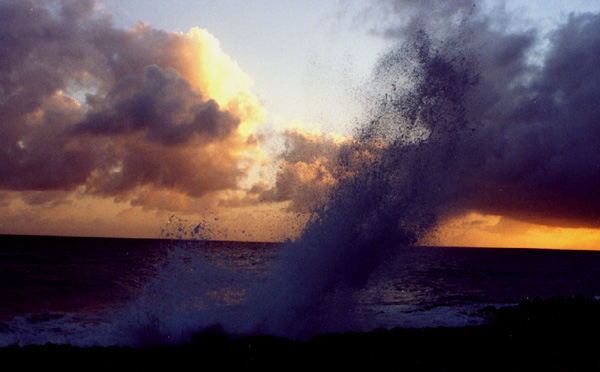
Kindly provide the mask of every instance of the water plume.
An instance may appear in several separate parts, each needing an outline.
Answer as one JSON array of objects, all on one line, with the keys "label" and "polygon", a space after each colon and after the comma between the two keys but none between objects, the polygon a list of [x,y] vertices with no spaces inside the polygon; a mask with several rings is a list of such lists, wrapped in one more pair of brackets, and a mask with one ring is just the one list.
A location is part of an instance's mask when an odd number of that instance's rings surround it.
[{"label": "water plume", "polygon": [[[352,170],[356,176],[342,180],[331,193],[329,200],[318,208],[300,238],[285,248],[280,265],[273,276],[274,280],[258,290],[250,300],[250,308],[256,315],[262,332],[303,339],[318,333],[337,332],[352,329],[351,290],[363,287],[371,273],[393,249],[415,243],[434,227],[442,215],[451,209],[452,199],[460,172],[453,161],[460,137],[467,127],[465,103],[469,89],[477,82],[476,75],[459,51],[448,52],[444,43],[436,47],[427,32],[419,31],[409,42],[384,57],[377,68],[378,79],[387,79],[390,91],[381,102],[375,117],[359,131],[360,144],[385,139],[384,149],[377,161]],[[397,79],[404,80],[405,89],[397,89]]]},{"label": "water plume", "polygon": [[[421,29],[398,47],[384,56],[376,67],[374,83],[386,89],[367,124],[357,130],[357,143],[341,152],[338,161],[350,176],[340,179],[325,201],[316,207],[300,238],[287,244],[267,279],[246,287],[243,292],[244,303],[233,306],[210,306],[176,317],[180,319],[195,318],[195,331],[217,324],[230,334],[272,334],[298,339],[307,339],[318,334],[358,329],[352,295],[365,285],[371,274],[395,249],[416,243],[434,228],[441,218],[452,210],[455,197],[459,192],[460,166],[456,162],[456,153],[465,136],[469,133],[466,104],[471,89],[477,82],[477,76],[458,40],[438,40]],[[192,286],[184,285],[202,298],[207,296],[203,285],[212,281],[213,269],[198,269]],[[348,162],[347,158],[367,147],[371,149],[376,141],[380,149],[374,160],[362,163]],[[177,277],[176,284],[181,287],[181,281],[177,276],[168,275],[152,293],[175,292],[172,277]],[[194,325],[179,321],[177,334],[190,333]],[[176,235],[187,230],[180,226],[175,229]],[[199,229],[191,226],[188,230],[197,233]],[[235,278],[228,278],[229,283],[237,282]]]}]

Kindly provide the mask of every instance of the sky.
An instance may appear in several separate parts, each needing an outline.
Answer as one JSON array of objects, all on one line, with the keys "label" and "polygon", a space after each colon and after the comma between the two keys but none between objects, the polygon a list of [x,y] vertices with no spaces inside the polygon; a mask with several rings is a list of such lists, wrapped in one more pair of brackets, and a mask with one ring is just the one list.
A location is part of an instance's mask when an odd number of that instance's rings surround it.
[{"label": "sky", "polygon": [[156,27],[171,31],[187,32],[194,27],[205,28],[218,39],[225,53],[232,57],[253,80],[252,90],[261,98],[271,114],[281,116],[283,120],[301,120],[306,123],[325,125],[333,130],[342,131],[351,129],[352,121],[360,112],[353,99],[362,82],[367,79],[378,56],[389,45],[388,41],[371,36],[362,29],[353,29],[353,20],[345,15],[350,6],[334,1],[210,1],[180,1],[164,5],[159,2],[129,1],[104,1],[104,9],[114,15],[117,23],[127,28],[142,20]]},{"label": "sky", "polygon": [[[357,148],[356,128],[376,114],[385,90],[404,82],[377,73],[384,63],[399,65],[394,52],[417,26],[430,31],[435,38],[447,39],[463,16],[474,34],[456,38],[469,44],[468,54],[479,70],[478,101],[467,107],[475,133],[455,157],[471,171],[463,174],[445,214],[423,244],[552,248],[600,249],[600,172],[600,135],[594,125],[598,120],[600,42],[594,32],[599,26],[600,1],[483,2],[462,0],[450,4],[434,1],[215,1],[9,0],[0,2],[0,60],[4,60],[0,82],[0,234],[148,237],[200,234],[210,239],[281,240],[297,238],[313,209],[349,171],[339,167],[339,154]],[[378,154],[377,148],[363,143],[357,162]]]}]

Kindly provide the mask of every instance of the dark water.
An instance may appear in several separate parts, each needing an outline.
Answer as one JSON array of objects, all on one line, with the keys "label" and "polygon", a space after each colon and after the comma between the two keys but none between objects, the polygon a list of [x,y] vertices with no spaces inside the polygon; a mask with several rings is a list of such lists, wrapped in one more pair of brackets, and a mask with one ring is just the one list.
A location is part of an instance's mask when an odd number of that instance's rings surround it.
[{"label": "dark water", "polygon": [[0,281],[1,285],[0,308],[0,319],[6,320],[15,316],[30,313],[57,312],[101,306],[105,303],[125,301],[137,288],[143,285],[144,279],[156,272],[153,264],[161,254],[161,246],[158,241],[84,238],[66,238],[3,236],[0,240]]},{"label": "dark water", "polygon": [[[0,345],[55,342],[84,345],[103,344],[135,344],[140,337],[148,337],[148,323],[154,324],[153,337],[168,338],[185,330],[198,330],[212,322],[225,322],[225,313],[230,323],[252,322],[245,317],[245,301],[249,292],[260,283],[273,280],[272,271],[282,252],[281,244],[225,242],[189,242],[156,240],[1,236],[0,244]],[[600,296],[600,252],[508,249],[426,247],[398,247],[389,259],[377,267],[364,286],[343,294],[350,298],[353,321],[349,328],[368,330],[377,327],[459,326],[479,323],[484,320],[470,314],[487,305],[513,304],[528,298],[579,295],[594,297]]]}]

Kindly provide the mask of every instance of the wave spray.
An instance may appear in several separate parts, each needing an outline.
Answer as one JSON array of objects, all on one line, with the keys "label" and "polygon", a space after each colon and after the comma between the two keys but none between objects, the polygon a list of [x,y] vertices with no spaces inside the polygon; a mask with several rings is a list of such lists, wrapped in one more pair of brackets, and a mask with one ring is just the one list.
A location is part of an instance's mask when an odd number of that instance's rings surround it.
[{"label": "wave spray", "polygon": [[[264,279],[241,288],[229,288],[230,293],[240,293],[241,302],[229,301],[228,306],[221,306],[217,298],[208,299],[206,287],[211,282],[241,283],[229,277],[225,270],[203,267],[187,269],[195,272],[193,281],[165,272],[155,293],[169,293],[169,299],[162,298],[152,306],[140,306],[145,319],[141,323],[138,315],[135,324],[150,324],[138,338],[184,340],[194,333],[215,326],[230,334],[270,334],[304,340],[316,334],[345,331],[355,329],[352,297],[354,291],[363,287],[373,271],[393,250],[416,243],[435,227],[444,214],[451,211],[458,192],[461,171],[453,156],[468,132],[466,101],[477,77],[462,50],[452,43],[435,41],[426,31],[417,31],[405,44],[384,56],[376,67],[374,84],[384,91],[370,120],[357,131],[357,143],[351,150],[340,153],[338,161],[350,176],[340,180],[326,202],[317,207],[299,239],[285,245],[276,265]],[[165,303],[183,303],[182,297],[190,298],[189,288],[199,288],[202,306],[180,313],[148,315],[148,308],[163,309]],[[357,164],[347,160],[362,151],[370,151],[370,161]],[[172,320],[168,326],[165,317]]]}]

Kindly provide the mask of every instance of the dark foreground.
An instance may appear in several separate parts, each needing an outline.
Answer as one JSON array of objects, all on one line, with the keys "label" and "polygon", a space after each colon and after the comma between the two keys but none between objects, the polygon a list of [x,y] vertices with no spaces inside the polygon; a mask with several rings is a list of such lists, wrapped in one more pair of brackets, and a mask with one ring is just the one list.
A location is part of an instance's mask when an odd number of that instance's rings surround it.
[{"label": "dark foreground", "polygon": [[461,328],[411,329],[377,330],[367,333],[352,333],[318,336],[306,342],[298,342],[271,336],[257,336],[238,339],[214,332],[198,335],[192,343],[171,347],[157,347],[145,349],[110,347],[77,348],[64,345],[9,347],[0,349],[0,356],[5,367],[13,365],[19,369],[58,367],[62,370],[124,370],[131,371],[155,369],[164,370],[213,370],[215,366],[220,369],[272,369],[285,370],[334,368],[338,370],[348,367],[373,370],[432,371],[600,371],[600,301],[580,298],[561,298],[522,302],[519,306],[496,309],[483,309],[492,321],[485,325]]}]

